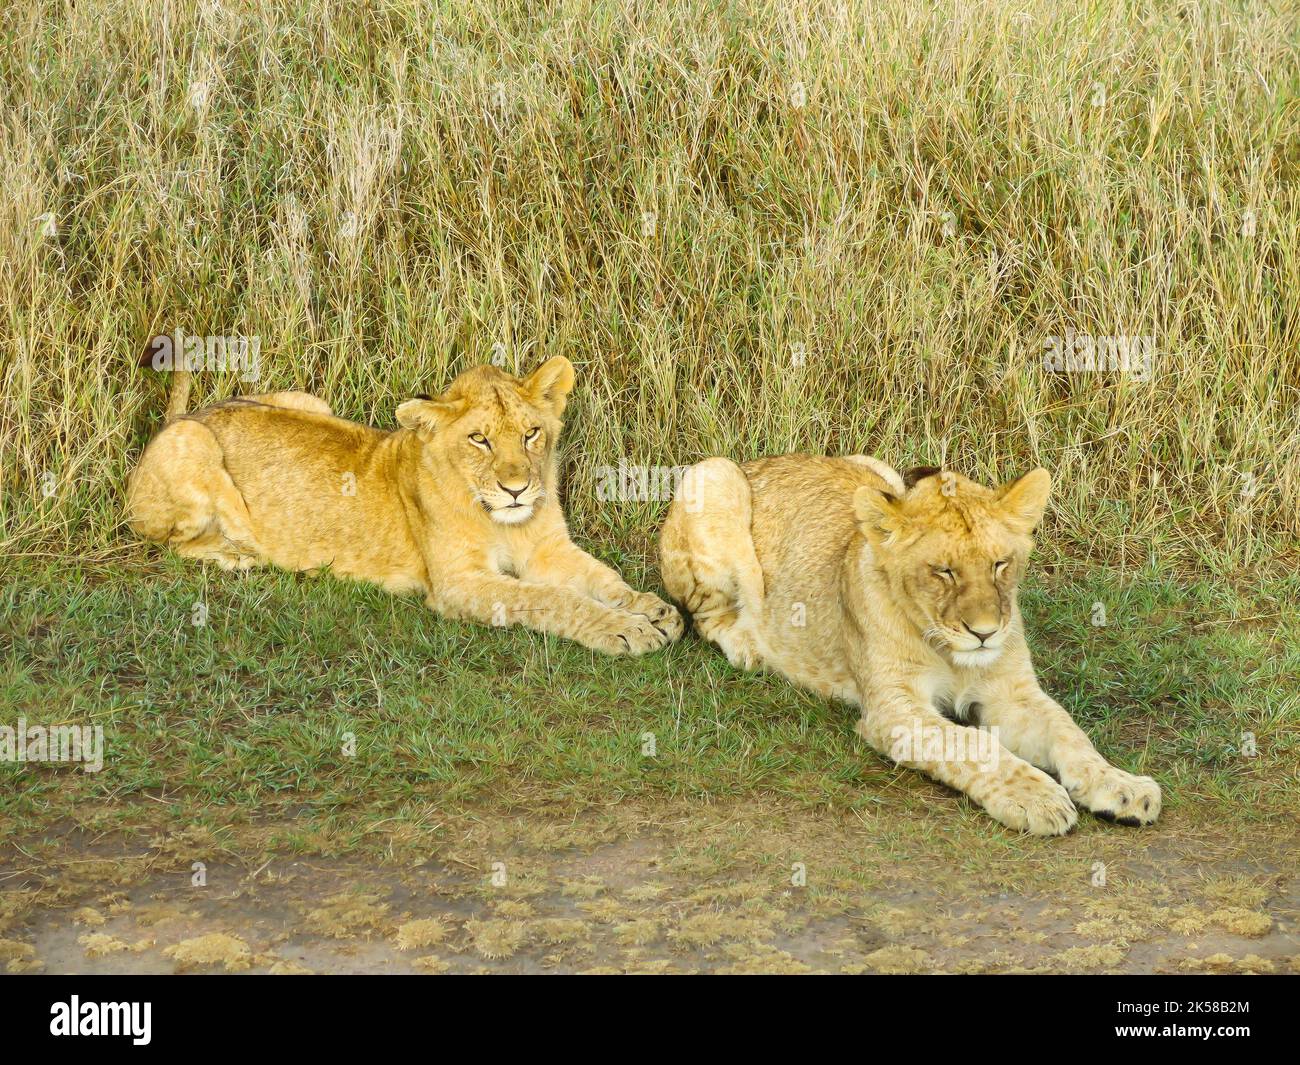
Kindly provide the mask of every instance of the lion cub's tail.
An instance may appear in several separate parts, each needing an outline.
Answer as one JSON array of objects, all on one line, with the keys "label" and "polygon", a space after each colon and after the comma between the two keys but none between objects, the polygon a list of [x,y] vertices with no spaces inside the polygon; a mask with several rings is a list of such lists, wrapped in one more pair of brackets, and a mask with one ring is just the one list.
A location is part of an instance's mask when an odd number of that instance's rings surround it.
[{"label": "lion cub's tail", "polygon": [[[170,365],[170,358],[163,360],[167,365],[160,365],[160,351],[158,343],[161,338],[155,337],[137,361],[139,366],[170,370],[172,379],[165,414],[165,421],[169,422],[182,415],[186,412],[191,386],[192,372],[187,369],[176,368]],[[170,346],[166,352],[170,356]]]},{"label": "lion cub's tail", "polygon": [[175,370],[172,375],[172,381],[165,413],[165,419],[169,422],[182,415],[186,412],[191,385],[192,371],[184,370]]}]

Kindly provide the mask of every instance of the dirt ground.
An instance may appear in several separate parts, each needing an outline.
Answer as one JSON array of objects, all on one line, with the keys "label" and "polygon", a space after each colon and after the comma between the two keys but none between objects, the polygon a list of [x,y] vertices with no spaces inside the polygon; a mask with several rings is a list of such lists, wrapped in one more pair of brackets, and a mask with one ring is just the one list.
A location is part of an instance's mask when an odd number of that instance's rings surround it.
[{"label": "dirt ground", "polygon": [[[1060,841],[1025,841],[965,817],[958,832],[934,838],[927,857],[907,859],[920,838],[887,818],[778,816],[754,806],[679,811],[667,822],[662,811],[629,810],[540,827],[527,816],[465,827],[430,860],[408,839],[391,840],[384,856],[228,858],[231,840],[196,829],[161,835],[142,847],[69,835],[43,858],[22,847],[0,866],[0,962],[12,972],[87,973],[510,973],[1219,972],[1280,973],[1300,971],[1300,888],[1292,834],[1242,835],[1232,843],[1190,822],[1145,835],[1105,826]],[[978,832],[988,845],[984,853],[965,836]]]}]

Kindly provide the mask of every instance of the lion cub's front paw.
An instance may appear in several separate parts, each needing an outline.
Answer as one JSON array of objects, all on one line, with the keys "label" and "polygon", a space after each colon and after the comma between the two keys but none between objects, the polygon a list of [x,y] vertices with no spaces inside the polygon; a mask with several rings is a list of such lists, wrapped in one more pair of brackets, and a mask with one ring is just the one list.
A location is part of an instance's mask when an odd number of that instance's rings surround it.
[{"label": "lion cub's front paw", "polygon": [[1135,775],[1108,765],[1090,775],[1086,783],[1070,789],[1076,801],[1101,819],[1135,827],[1155,823],[1161,811],[1162,799],[1160,787],[1155,780],[1149,777]]},{"label": "lion cub's front paw", "polygon": [[1045,773],[1027,764],[1007,779],[996,783],[987,796],[982,797],[983,806],[991,816],[1007,827],[1036,835],[1065,835],[1077,822],[1077,811],[1066,789]]},{"label": "lion cub's front paw", "polygon": [[665,636],[668,642],[677,640],[684,633],[684,622],[678,611],[672,606],[651,593],[636,593],[630,604],[622,609],[631,614],[645,618],[656,629]]},{"label": "lion cub's front paw", "polygon": [[608,625],[583,642],[594,649],[613,655],[637,655],[660,649],[670,641],[669,637],[642,615],[617,611]]}]

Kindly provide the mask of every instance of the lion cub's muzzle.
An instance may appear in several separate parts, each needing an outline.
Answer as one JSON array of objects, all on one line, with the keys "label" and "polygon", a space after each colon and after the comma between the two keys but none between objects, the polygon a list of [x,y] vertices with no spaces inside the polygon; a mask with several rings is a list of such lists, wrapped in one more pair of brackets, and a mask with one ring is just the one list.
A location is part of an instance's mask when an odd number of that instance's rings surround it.
[{"label": "lion cub's muzzle", "polygon": [[541,498],[544,493],[540,482],[530,480],[518,489],[498,482],[492,490],[480,494],[480,502],[493,520],[502,524],[519,524],[528,520],[532,517]]},{"label": "lion cub's muzzle", "polygon": [[989,665],[999,657],[1008,636],[1009,626],[1004,620],[995,626],[990,625],[973,628],[963,622],[959,630],[944,626],[943,636],[955,664],[969,668]]}]

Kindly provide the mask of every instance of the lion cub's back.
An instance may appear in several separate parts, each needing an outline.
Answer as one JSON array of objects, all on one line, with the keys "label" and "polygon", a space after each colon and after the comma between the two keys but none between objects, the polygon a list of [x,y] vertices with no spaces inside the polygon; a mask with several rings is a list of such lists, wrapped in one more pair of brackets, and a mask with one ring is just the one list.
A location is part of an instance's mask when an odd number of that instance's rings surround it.
[{"label": "lion cub's back", "polygon": [[222,447],[228,471],[245,496],[265,493],[280,497],[299,482],[314,492],[326,485],[341,484],[345,473],[357,474],[385,433],[332,415],[279,408],[237,400],[195,412],[194,416],[210,429]]},{"label": "lion cub's back", "polygon": [[852,506],[853,493],[860,485],[873,482],[875,474],[851,459],[798,454],[792,454],[746,462],[742,467],[750,483],[753,497],[752,537],[769,592],[790,581],[799,584],[800,594],[813,594],[810,584],[821,585],[829,595],[838,579],[839,565],[848,544],[856,532]]},{"label": "lion cub's back", "polygon": [[412,584],[399,574],[423,570],[413,548],[386,454],[390,434],[334,416],[237,401],[196,412],[194,416],[212,431],[222,449],[226,469],[246,503],[260,544],[271,562],[288,569],[309,569],[328,564],[341,574],[359,577],[394,589]]}]

